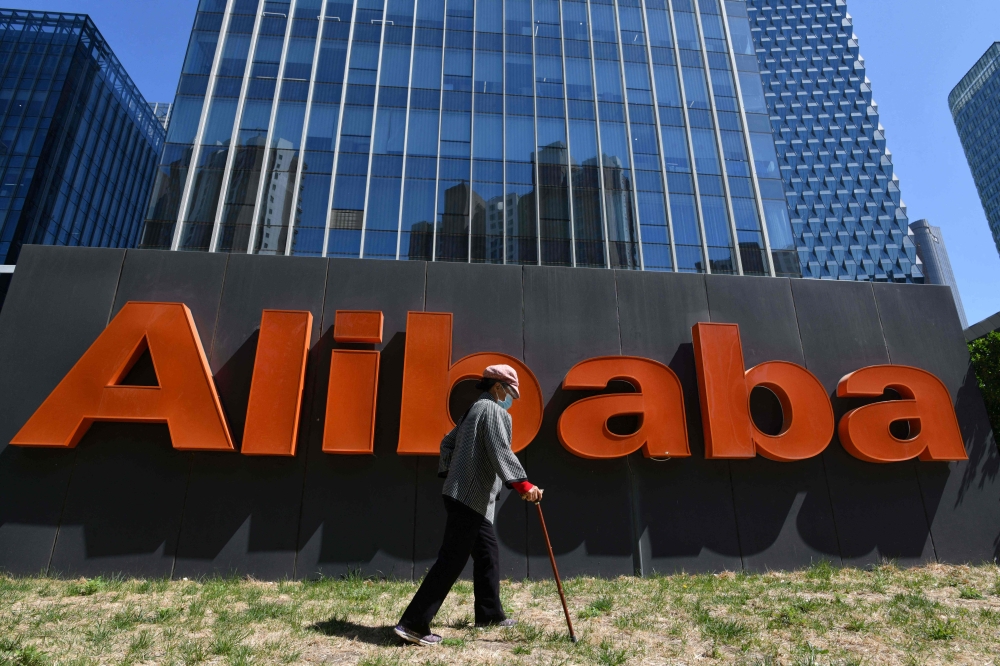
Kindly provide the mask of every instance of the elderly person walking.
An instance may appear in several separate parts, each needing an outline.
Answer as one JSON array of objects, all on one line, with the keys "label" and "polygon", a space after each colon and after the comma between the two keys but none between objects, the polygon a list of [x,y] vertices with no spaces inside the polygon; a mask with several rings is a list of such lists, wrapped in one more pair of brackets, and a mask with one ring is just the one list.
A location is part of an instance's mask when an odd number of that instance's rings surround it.
[{"label": "elderly person walking", "polygon": [[543,491],[528,482],[525,471],[511,449],[512,421],[507,411],[519,396],[517,372],[509,365],[495,365],[487,368],[478,387],[484,391],[451,432],[441,442],[439,476],[446,478],[442,491],[447,517],[444,539],[437,558],[395,629],[395,633],[405,641],[426,646],[439,644],[442,638],[430,632],[430,624],[472,554],[474,567],[475,623],[477,627],[514,625],[516,621],[505,618],[499,594],[500,575],[498,545],[493,525],[496,498],[504,484],[517,491],[524,500],[534,502],[541,500]]}]

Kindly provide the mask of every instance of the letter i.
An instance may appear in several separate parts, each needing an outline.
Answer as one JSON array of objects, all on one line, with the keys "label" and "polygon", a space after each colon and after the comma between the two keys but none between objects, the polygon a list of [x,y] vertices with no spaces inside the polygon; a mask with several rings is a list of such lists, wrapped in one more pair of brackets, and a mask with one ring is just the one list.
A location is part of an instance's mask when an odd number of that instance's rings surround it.
[{"label": "letter i", "polygon": [[[322,451],[326,453],[345,454],[369,454],[373,453],[380,352],[372,350],[333,349],[331,360]],[[334,328],[334,340],[339,343],[380,344],[383,336],[384,315],[379,311],[341,311],[337,310]]]}]

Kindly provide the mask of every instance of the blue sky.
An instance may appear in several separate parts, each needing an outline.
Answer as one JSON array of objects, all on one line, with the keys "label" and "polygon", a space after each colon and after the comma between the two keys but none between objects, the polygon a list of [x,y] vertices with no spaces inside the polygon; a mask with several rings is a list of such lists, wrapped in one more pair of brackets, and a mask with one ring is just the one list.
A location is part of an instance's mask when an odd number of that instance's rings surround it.
[{"label": "blue sky", "polygon": [[[996,0],[963,0],[948,3],[944,12],[940,0],[848,0],[848,4],[886,134],[910,220],[926,218],[943,230],[970,324],[1000,311],[1000,261],[947,106],[947,94],[1000,34],[1000,2]],[[197,4],[196,0],[21,0],[15,5],[27,9],[89,13],[149,101],[172,101]]]}]

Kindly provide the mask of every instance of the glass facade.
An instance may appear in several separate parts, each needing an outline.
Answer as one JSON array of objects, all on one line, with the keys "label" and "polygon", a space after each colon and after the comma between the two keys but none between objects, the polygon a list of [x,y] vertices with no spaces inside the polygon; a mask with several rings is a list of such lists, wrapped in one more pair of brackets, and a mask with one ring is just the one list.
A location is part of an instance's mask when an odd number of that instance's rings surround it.
[{"label": "glass facade", "polygon": [[743,0],[201,0],[141,241],[142,247],[224,252],[572,266],[764,275],[787,274],[791,230]]},{"label": "glass facade", "polygon": [[0,261],[15,263],[22,244],[118,247],[134,247],[138,241],[144,212],[166,133],[90,19],[83,15],[0,10]]},{"label": "glass facade", "polygon": [[949,104],[997,249],[1000,254],[1000,42],[995,42],[952,91],[949,95]]},{"label": "glass facade", "polygon": [[[777,165],[791,216],[791,238],[771,238],[772,249],[796,249],[803,277],[907,282],[924,280],[912,240],[908,235],[908,221],[882,126],[844,0],[805,2],[798,0],[745,0],[751,28],[750,35],[757,54],[764,91],[763,105],[755,108],[768,112],[776,150]],[[733,43],[749,41],[743,35]]]}]

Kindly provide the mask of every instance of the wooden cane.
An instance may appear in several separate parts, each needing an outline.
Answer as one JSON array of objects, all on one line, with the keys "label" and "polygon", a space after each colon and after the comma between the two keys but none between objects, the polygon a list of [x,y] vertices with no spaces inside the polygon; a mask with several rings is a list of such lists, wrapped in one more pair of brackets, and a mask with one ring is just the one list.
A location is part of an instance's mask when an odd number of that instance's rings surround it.
[{"label": "wooden cane", "polygon": [[557,585],[569,631],[570,637],[573,643],[577,642],[567,605],[563,588],[557,567],[556,561],[544,518],[540,502],[535,503],[548,550],[550,560]]}]

